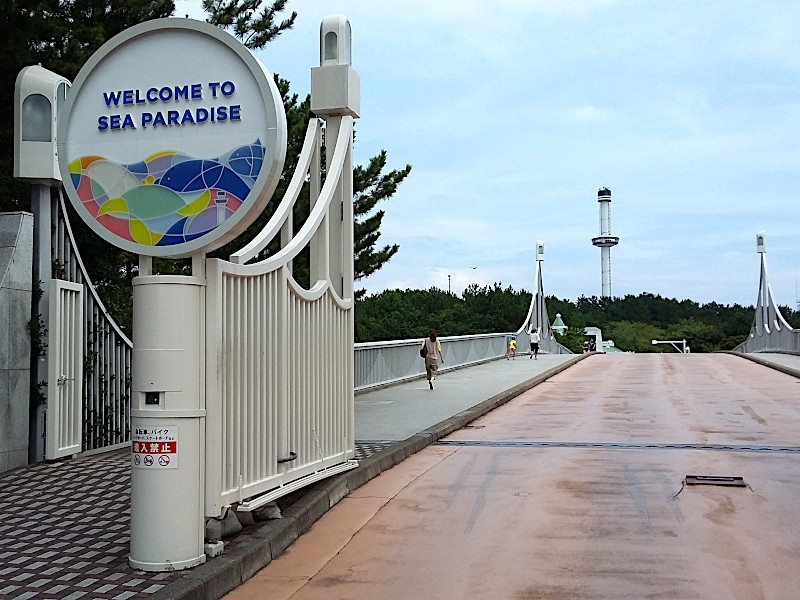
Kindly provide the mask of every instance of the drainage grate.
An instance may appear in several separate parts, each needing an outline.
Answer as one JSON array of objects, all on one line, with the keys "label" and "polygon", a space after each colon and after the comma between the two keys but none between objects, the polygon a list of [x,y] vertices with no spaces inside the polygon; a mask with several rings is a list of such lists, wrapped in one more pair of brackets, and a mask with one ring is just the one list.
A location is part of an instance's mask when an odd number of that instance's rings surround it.
[{"label": "drainage grate", "polygon": [[743,452],[779,453],[800,453],[800,447],[786,446],[738,445],[702,444],[637,443],[600,443],[578,442],[551,442],[517,441],[439,440],[434,445],[456,446],[515,447],[554,448],[609,449],[668,449],[691,450],[709,450]]},{"label": "drainage grate", "polygon": [[685,479],[686,485],[709,485],[720,486],[743,487],[747,487],[742,477],[713,476],[691,475],[687,475]]},{"label": "drainage grate", "polygon": [[354,458],[357,460],[362,460],[389,447],[398,442],[383,440],[378,441],[368,440],[355,440],[355,454]]}]

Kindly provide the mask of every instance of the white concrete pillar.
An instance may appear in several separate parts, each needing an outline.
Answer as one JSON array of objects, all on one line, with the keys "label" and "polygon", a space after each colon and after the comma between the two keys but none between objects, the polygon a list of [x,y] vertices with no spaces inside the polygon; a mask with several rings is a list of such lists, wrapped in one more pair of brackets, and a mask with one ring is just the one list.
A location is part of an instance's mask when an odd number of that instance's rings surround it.
[{"label": "white concrete pillar", "polygon": [[197,277],[177,276],[147,276],[134,278],[134,327],[133,376],[131,405],[132,453],[130,566],[148,572],[186,569],[204,562],[204,524],[205,384],[203,374],[205,339],[204,300],[205,280]]}]

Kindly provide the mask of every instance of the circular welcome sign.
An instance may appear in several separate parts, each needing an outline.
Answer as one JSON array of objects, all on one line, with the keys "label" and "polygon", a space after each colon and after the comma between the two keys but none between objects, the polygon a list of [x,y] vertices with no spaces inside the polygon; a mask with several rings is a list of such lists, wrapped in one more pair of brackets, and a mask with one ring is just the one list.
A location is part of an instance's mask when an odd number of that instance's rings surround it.
[{"label": "circular welcome sign", "polygon": [[242,44],[216,26],[194,20],[169,18],[149,21],[126,30],[103,45],[78,73],[59,123],[58,148],[60,169],[67,194],[80,216],[101,237],[124,250],[151,256],[182,257],[220,247],[241,233],[262,211],[276,188],[286,153],[286,121],[281,98],[269,72]]}]

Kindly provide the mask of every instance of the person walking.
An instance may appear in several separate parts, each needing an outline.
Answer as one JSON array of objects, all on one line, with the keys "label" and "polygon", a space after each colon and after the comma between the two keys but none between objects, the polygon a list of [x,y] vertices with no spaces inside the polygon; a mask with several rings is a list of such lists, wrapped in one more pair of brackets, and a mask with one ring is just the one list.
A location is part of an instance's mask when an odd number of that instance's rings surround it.
[{"label": "person walking", "polygon": [[438,370],[438,360],[441,359],[441,363],[444,364],[444,360],[440,343],[438,339],[436,330],[430,329],[427,336],[423,341],[420,353],[424,353],[426,374],[430,389],[434,390],[433,382],[436,378]]},{"label": "person walking", "polygon": [[509,343],[508,352],[506,356],[507,361],[510,358],[515,360],[516,352],[516,346],[517,344],[516,340],[516,336],[511,336]]},{"label": "person walking", "polygon": [[529,332],[530,338],[530,357],[533,359],[538,360],[538,352],[539,348],[540,336],[536,327],[532,327]]}]

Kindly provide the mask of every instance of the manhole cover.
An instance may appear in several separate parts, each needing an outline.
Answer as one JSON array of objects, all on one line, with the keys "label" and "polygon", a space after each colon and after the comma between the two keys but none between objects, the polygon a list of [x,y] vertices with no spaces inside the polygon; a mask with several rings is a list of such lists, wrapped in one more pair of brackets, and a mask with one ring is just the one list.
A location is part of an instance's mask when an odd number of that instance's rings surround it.
[{"label": "manhole cover", "polygon": [[747,487],[742,477],[715,476],[693,475],[686,475],[686,485],[707,485],[722,486],[743,487]]}]

